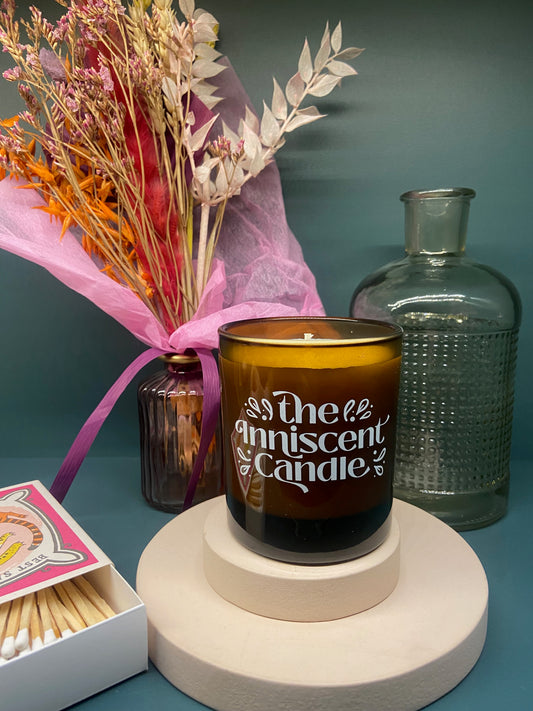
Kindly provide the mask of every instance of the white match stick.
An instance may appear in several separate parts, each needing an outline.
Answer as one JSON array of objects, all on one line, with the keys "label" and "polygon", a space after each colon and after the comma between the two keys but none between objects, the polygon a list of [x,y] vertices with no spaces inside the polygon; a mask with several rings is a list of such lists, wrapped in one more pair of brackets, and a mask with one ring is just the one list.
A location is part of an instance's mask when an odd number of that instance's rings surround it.
[{"label": "white match stick", "polygon": [[46,598],[49,609],[57,626],[60,637],[66,637],[72,635],[73,633],[68,624],[62,611],[61,606],[52,588],[46,588]]},{"label": "white match stick", "polygon": [[4,634],[6,623],[9,613],[11,605],[11,601],[0,604],[0,643]]},{"label": "white match stick", "polygon": [[67,637],[74,633],[111,617],[116,614],[87,579],[81,576],[73,581],[68,580],[51,588],[46,588],[0,605],[0,664],[12,659],[17,654],[26,654],[63,637]]},{"label": "white match stick", "polygon": [[59,597],[57,590],[54,587],[50,589],[60,613],[63,617],[71,631],[76,632],[86,628],[85,623],[78,617],[71,613],[71,612],[63,603]]},{"label": "white match stick", "polygon": [[73,580],[74,583],[96,608],[107,618],[109,618],[115,615],[114,611],[109,605],[98,593],[89,581],[83,576],[79,576]]},{"label": "white match stick", "polygon": [[20,597],[13,600],[7,621],[4,638],[0,652],[2,657],[7,660],[8,660],[14,657],[16,652],[15,645],[15,637],[18,631],[22,604],[22,600]]},{"label": "white match stick", "polygon": [[106,616],[96,608],[74,584],[71,580],[67,580],[62,583],[62,585],[76,607],[87,626],[90,626],[106,619]]},{"label": "white match stick", "polygon": [[70,614],[75,621],[71,627],[74,631],[78,631],[80,629],[84,629],[87,625],[79,613],[76,607],[70,598],[67,592],[60,582],[53,587],[60,601]]},{"label": "white match stick", "polygon": [[[0,605],[0,650],[2,646],[6,624],[9,614],[11,606],[11,602],[7,602]],[[2,656],[0,651],[0,664],[8,661]]]},{"label": "white match stick", "polygon": [[37,592],[37,596],[39,609],[39,613],[41,620],[43,632],[43,641],[44,645],[54,642],[57,638],[53,628],[54,626],[53,620],[47,603],[45,590],[42,589]]},{"label": "white match stick", "polygon": [[20,619],[19,630],[15,639],[15,649],[19,652],[23,651],[29,646],[30,634],[29,630],[32,610],[34,604],[34,593],[26,595],[23,599]]},{"label": "white match stick", "polygon": [[34,651],[39,649],[43,647],[41,624],[38,608],[36,602],[32,609],[30,624],[31,644],[31,650]]}]

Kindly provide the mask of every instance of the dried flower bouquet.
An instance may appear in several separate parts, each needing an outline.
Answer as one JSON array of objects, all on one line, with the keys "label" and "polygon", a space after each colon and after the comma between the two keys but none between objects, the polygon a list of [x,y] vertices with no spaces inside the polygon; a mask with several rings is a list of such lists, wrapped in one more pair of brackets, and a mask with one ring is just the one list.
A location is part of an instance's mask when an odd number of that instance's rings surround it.
[{"label": "dried flower bouquet", "polygon": [[327,26],[314,58],[306,40],[295,73],[282,89],[275,79],[271,105],[265,103],[259,119],[229,63],[214,49],[218,36],[218,21],[209,13],[194,7],[194,0],[180,0],[181,20],[173,10],[171,0],[133,0],[126,10],[119,0],[56,0],[66,11],[54,25],[32,6],[29,20],[16,20],[15,0],[0,0],[0,41],[15,63],[3,76],[16,84],[25,107],[17,116],[0,121],[0,247],[42,266],[117,320],[149,347],[123,373],[81,429],[51,489],[61,501],[114,402],[138,371],[149,361],[161,353],[197,350],[204,373],[204,419],[209,404],[209,427],[202,425],[202,447],[210,443],[219,389],[211,348],[216,348],[218,326],[239,318],[323,314],[313,276],[286,221],[281,188],[274,157],[291,131],[322,117],[315,106],[304,105],[309,97],[325,97],[347,76],[357,73],[347,62],[360,54],[359,48],[342,49],[341,24],[331,32]]},{"label": "dried flower bouquet", "polygon": [[[275,79],[271,107],[265,104],[260,121],[247,105],[239,124],[232,129],[222,121],[223,134],[211,139],[213,127],[219,116],[213,112],[221,99],[213,80],[224,68],[214,47],[217,38],[217,21],[210,13],[195,9],[193,0],[179,0],[184,21],[177,20],[170,0],[134,1],[128,11],[116,0],[57,1],[69,9],[54,26],[34,7],[30,8],[31,22],[16,21],[14,0],[2,0],[0,40],[17,65],[3,74],[6,79],[16,82],[26,108],[18,116],[2,122],[0,169],[23,178],[46,200],[45,210],[61,220],[63,232],[73,225],[81,228],[83,246],[108,275],[133,291],[170,333],[194,316],[209,278],[227,202],[268,165],[284,142],[285,134],[322,116],[314,106],[301,106],[308,96],[323,97],[355,70],[345,62],[360,53],[356,48],[341,50],[341,26],[325,33],[314,61],[306,41],[301,53],[297,72],[288,82],[284,92]],[[27,43],[21,43],[21,24],[27,35]]]}]

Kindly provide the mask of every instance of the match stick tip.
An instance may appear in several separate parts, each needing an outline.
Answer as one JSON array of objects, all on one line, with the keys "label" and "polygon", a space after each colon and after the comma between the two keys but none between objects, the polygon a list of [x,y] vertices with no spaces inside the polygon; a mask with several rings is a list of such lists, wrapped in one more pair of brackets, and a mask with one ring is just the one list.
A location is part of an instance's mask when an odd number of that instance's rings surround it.
[{"label": "match stick tip", "polygon": [[44,646],[43,643],[42,639],[39,637],[32,639],[31,651],[35,651],[40,649]]},{"label": "match stick tip", "polygon": [[46,645],[56,641],[57,639],[53,629],[49,629],[45,631],[43,641],[44,645]]},{"label": "match stick tip", "polygon": [[15,656],[16,651],[15,646],[15,638],[11,636],[4,638],[0,653],[2,657],[6,660],[8,660]]},{"label": "match stick tip", "polygon": [[19,652],[23,651],[28,647],[29,643],[29,633],[27,628],[19,630],[15,639],[15,649]]}]

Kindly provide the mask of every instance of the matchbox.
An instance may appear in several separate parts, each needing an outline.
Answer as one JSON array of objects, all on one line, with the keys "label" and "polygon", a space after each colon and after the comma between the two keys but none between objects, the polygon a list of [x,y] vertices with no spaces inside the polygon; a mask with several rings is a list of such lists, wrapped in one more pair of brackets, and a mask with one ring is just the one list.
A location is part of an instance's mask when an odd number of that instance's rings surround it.
[{"label": "matchbox", "polygon": [[8,708],[37,708],[41,711],[58,711],[146,669],[148,664],[146,610],[134,591],[118,573],[109,559],[38,480],[0,489],[0,682],[2,705]]}]

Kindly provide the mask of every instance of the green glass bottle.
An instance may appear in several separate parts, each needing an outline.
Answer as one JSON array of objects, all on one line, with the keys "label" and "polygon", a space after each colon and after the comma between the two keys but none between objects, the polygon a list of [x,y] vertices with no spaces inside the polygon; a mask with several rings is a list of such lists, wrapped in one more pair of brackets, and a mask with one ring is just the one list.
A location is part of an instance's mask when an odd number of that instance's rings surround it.
[{"label": "green glass bottle", "polygon": [[507,508],[514,391],[514,376],[521,311],[520,298],[512,283],[496,270],[465,257],[466,232],[470,203],[475,191],[465,188],[448,189],[411,191],[400,196],[405,205],[405,257],[380,269],[362,282],[353,295],[350,312],[354,317],[376,318],[393,321],[404,329],[403,353],[394,480],[395,496],[426,509],[460,531],[490,524],[502,516]]}]

